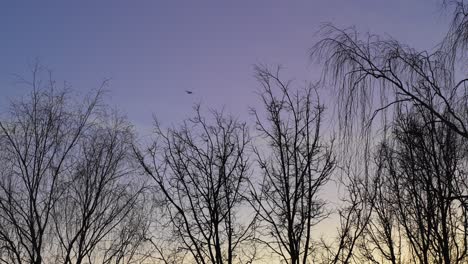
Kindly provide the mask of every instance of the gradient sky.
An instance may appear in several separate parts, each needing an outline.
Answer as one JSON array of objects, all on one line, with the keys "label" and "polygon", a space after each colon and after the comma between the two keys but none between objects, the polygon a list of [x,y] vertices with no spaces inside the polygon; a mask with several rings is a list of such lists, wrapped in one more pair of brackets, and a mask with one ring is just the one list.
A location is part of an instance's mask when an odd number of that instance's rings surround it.
[{"label": "gradient sky", "polygon": [[[26,1],[3,1],[0,5],[0,108],[4,109],[8,98],[23,94],[28,90],[15,84],[13,74],[21,74],[28,77],[28,65],[36,58],[53,71],[56,80],[65,80],[78,90],[87,91],[98,86],[103,79],[111,78],[108,102],[128,115],[129,119],[141,129],[150,125],[153,112],[164,124],[174,123],[191,114],[191,107],[196,101],[211,107],[224,107],[242,118],[248,118],[247,107],[254,106],[258,101],[254,93],[258,86],[253,76],[253,64],[262,63],[274,66],[280,64],[286,68],[283,77],[294,78],[299,86],[305,80],[315,80],[320,70],[318,66],[311,64],[308,55],[308,50],[318,38],[313,36],[323,22],[331,22],[340,27],[356,26],[360,31],[390,35],[416,48],[430,49],[440,40],[447,26],[447,20],[436,0],[332,0],[288,1],[265,0],[253,1],[156,1]],[[192,90],[194,95],[186,95],[185,90]]]},{"label": "gradient sky", "polygon": [[[8,106],[8,99],[25,94],[29,89],[15,84],[15,73],[29,78],[28,67],[37,57],[43,65],[53,70],[55,78],[59,81],[66,80],[76,90],[86,92],[98,86],[104,79],[111,78],[107,102],[127,114],[142,136],[148,135],[151,128],[153,113],[165,125],[174,124],[191,115],[193,103],[201,102],[205,106],[217,108],[221,107],[245,120],[253,120],[248,114],[248,107],[257,105],[258,101],[254,92],[259,87],[253,75],[253,64],[283,65],[285,79],[294,79],[299,86],[306,80],[316,81],[321,69],[309,61],[308,51],[318,39],[315,34],[322,23],[330,22],[339,27],[355,26],[361,32],[369,32],[391,36],[418,49],[432,49],[443,36],[448,24],[447,18],[437,0],[311,0],[307,1],[253,0],[194,0],[190,1],[164,0],[149,0],[133,1],[109,0],[92,1],[4,0],[0,4],[0,112]],[[326,103],[330,111],[334,110],[333,93],[323,89],[321,96],[330,100]],[[332,191],[326,191],[331,199],[337,195]],[[193,90],[193,95],[186,95],[185,90]],[[332,223],[328,228],[334,228]]]}]

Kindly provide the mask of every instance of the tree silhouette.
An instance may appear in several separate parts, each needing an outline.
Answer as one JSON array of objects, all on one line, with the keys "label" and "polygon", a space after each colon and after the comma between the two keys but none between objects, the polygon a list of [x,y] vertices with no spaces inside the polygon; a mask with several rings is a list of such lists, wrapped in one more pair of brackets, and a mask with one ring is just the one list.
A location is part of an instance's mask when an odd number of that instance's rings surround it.
[{"label": "tree silhouette", "polygon": [[[314,100],[315,90],[310,86],[299,92],[293,92],[288,83],[284,83],[279,76],[279,70],[273,73],[266,68],[256,67],[257,77],[262,86],[260,96],[266,112],[266,116],[264,120],[256,109],[251,110],[256,119],[256,127],[266,142],[265,148],[261,147],[254,148],[258,164],[263,177],[258,188],[253,187],[253,206],[257,211],[260,219],[265,227],[263,236],[258,239],[287,263],[308,263],[309,256],[312,252],[313,239],[311,229],[315,225],[328,215],[324,202],[319,197],[319,191],[327,182],[335,164],[334,156],[331,151],[332,146],[325,143],[320,132],[324,107],[319,103],[318,98]],[[269,153],[264,155],[263,149]]]},{"label": "tree silhouette", "polygon": [[250,251],[254,248],[250,242],[253,237],[254,217],[249,220],[245,216],[240,220],[240,211],[247,204],[245,198],[247,185],[250,174],[247,147],[251,140],[246,125],[220,112],[212,111],[213,122],[208,121],[201,113],[198,105],[195,109],[195,117],[184,122],[182,126],[164,131],[156,122],[156,134],[157,138],[153,145],[143,153],[137,150],[136,154],[145,173],[153,179],[158,189],[163,195],[165,207],[174,236],[179,245],[179,251],[188,252],[191,256],[190,261],[197,263],[245,263],[255,256]]},{"label": "tree silhouette", "polygon": [[[363,225],[344,225],[340,234],[350,234],[349,230],[358,231],[345,240],[352,243],[343,243],[343,235],[334,252],[338,252],[334,257],[344,263],[365,261],[399,263],[457,263],[466,261],[464,215],[467,193],[465,187],[464,166],[465,154],[463,150],[467,137],[467,100],[466,87],[468,79],[462,75],[466,70],[467,19],[466,4],[462,1],[452,1],[449,6],[454,6],[453,20],[445,37],[433,52],[415,50],[395,40],[368,34],[363,38],[352,28],[343,30],[327,24],[322,30],[323,38],[312,49],[312,57],[324,65],[324,80],[328,80],[338,88],[338,111],[345,155],[355,157],[354,167],[347,171],[362,171],[357,174],[347,176],[346,187],[348,194],[347,208],[353,209]],[[337,257],[345,252],[345,257]]]},{"label": "tree silhouette", "polygon": [[138,208],[139,196],[142,191],[128,175],[130,171],[129,161],[133,136],[129,125],[121,118],[113,118],[103,115],[106,109],[101,105],[102,89],[88,96],[79,103],[72,100],[70,91],[57,87],[50,74],[48,81],[44,83],[41,78],[44,69],[37,64],[33,70],[33,81],[28,83],[33,88],[29,95],[11,103],[9,112],[0,122],[0,258],[1,263],[100,263],[125,263],[129,258],[115,258],[119,248],[121,253],[125,243],[130,243],[129,239],[107,243],[107,239],[118,233],[123,239],[126,231],[120,227],[124,223],[135,223],[131,238],[134,244],[139,233],[144,228],[144,223],[136,224],[138,213],[132,210]]}]

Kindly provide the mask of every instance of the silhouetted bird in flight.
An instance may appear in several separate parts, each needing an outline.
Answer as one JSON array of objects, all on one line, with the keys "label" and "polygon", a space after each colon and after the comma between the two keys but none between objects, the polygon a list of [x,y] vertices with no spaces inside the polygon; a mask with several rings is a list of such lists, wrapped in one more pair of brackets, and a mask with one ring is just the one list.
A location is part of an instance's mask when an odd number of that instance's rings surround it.
[{"label": "silhouetted bird in flight", "polygon": [[193,92],[188,90],[184,91],[188,94],[193,94]]}]

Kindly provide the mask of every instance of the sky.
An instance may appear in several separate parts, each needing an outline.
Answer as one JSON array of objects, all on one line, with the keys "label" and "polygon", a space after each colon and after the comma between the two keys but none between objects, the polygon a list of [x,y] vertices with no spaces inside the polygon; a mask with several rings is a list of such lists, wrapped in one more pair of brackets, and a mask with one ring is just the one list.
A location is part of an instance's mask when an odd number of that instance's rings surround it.
[{"label": "sky", "polygon": [[[282,73],[283,79],[292,79],[299,88],[306,82],[319,80],[320,67],[310,61],[309,50],[318,39],[317,32],[324,23],[332,23],[340,28],[355,26],[361,33],[370,32],[393,37],[418,49],[432,49],[443,35],[447,27],[447,18],[436,0],[332,0],[288,1],[271,0],[205,1],[165,1],[161,0],[121,1],[29,1],[2,1],[0,5],[0,109],[4,109],[10,99],[26,93],[29,89],[17,84],[15,74],[30,78],[29,67],[37,58],[42,65],[52,70],[57,81],[66,81],[71,84],[73,89],[84,93],[98,87],[103,80],[110,79],[106,101],[127,115],[140,131],[149,131],[153,114],[165,125],[173,124],[191,115],[193,104],[200,103],[206,107],[225,109],[243,119],[249,119],[248,106],[256,107],[259,101],[255,93],[259,86],[254,77],[253,65],[260,64],[285,67]],[[328,108],[333,108],[333,91],[325,87],[320,93],[322,97],[329,99]],[[185,90],[193,91],[192,95],[185,94]]]},{"label": "sky", "polygon": [[[67,81],[74,90],[85,93],[98,87],[103,80],[110,79],[106,102],[126,115],[143,137],[150,134],[153,114],[165,126],[176,124],[193,113],[192,108],[195,103],[201,103],[204,107],[223,108],[243,120],[252,121],[252,117],[248,115],[248,107],[260,107],[258,98],[255,92],[260,86],[254,77],[254,64],[264,64],[273,67],[283,65],[282,77],[292,79],[297,87],[303,86],[306,81],[316,82],[320,76],[320,66],[311,62],[308,51],[319,39],[316,33],[324,23],[331,23],[340,28],[355,26],[357,30],[363,33],[369,32],[394,38],[419,50],[431,50],[443,37],[448,25],[447,17],[437,0],[313,0],[305,1],[255,0],[207,1],[151,0],[127,1],[119,0],[83,1],[15,0],[0,2],[0,112],[8,107],[8,101],[29,92],[27,87],[18,84],[16,75],[21,75],[28,79],[30,66],[37,58],[42,65],[52,70],[57,81]],[[319,92],[330,112],[336,104],[333,88],[325,87]],[[331,117],[326,124],[334,126]],[[194,94],[185,94],[188,89]]]}]

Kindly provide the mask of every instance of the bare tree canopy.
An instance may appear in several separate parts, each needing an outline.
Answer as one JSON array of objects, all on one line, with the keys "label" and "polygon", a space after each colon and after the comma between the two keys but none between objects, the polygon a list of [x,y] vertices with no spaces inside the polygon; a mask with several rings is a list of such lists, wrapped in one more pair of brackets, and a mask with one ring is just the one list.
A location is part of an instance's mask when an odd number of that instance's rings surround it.
[{"label": "bare tree canopy", "polygon": [[[345,144],[345,155],[351,156],[341,160],[355,160],[340,166],[345,168],[343,182],[346,191],[340,215],[341,222],[340,233],[335,247],[326,246],[330,263],[466,263],[466,180],[466,148],[468,112],[466,65],[467,29],[467,4],[463,1],[450,1],[447,6],[454,7],[453,19],[445,38],[431,51],[418,51],[395,40],[369,34],[363,37],[353,28],[340,29],[328,24],[322,29],[323,39],[313,47],[311,57],[324,64],[324,78],[337,87],[340,128]],[[378,127],[380,135],[371,130],[373,125]]]},{"label": "bare tree canopy", "polygon": [[393,39],[384,39],[376,35],[368,35],[362,38],[355,29],[339,29],[331,25],[325,26],[322,31],[324,38],[312,48],[312,58],[323,62],[325,77],[339,88],[339,112],[343,131],[348,135],[354,128],[357,114],[366,126],[372,121],[376,114],[393,106],[405,104],[423,106],[433,113],[437,118],[463,137],[468,138],[466,109],[468,105],[466,87],[468,79],[463,75],[467,69],[464,58],[466,54],[468,25],[467,6],[463,1],[456,1],[451,6],[455,6],[454,17],[449,30],[446,36],[433,52],[415,50]]},{"label": "bare tree canopy", "polygon": [[241,209],[247,210],[245,197],[250,175],[249,167],[250,163],[247,148],[251,140],[245,123],[240,123],[235,119],[219,112],[213,111],[210,116],[211,120],[202,115],[199,105],[195,109],[195,117],[184,122],[181,127],[164,130],[156,122],[156,142],[145,152],[136,152],[142,167],[147,175],[151,176],[157,186],[157,190],[163,194],[169,221],[174,235],[179,243],[179,250],[191,254],[187,261],[198,263],[248,263],[255,255],[254,246],[250,243],[253,237],[254,218],[242,215]]},{"label": "bare tree canopy", "polygon": [[[130,164],[132,156],[131,148],[133,140],[130,126],[122,119],[118,117],[110,117],[109,120],[98,119],[95,125],[91,125],[79,140],[79,144],[72,161],[74,167],[66,179],[62,179],[62,193],[53,211],[53,218],[58,240],[61,246],[57,256],[61,263],[77,263],[90,262],[97,263],[103,258],[104,263],[119,262],[118,258],[126,257],[128,256],[116,256],[121,253],[117,247],[122,246],[109,244],[104,256],[97,248],[104,239],[117,230],[119,225],[124,223],[129,225],[128,221],[135,221],[127,217],[140,217],[137,212],[133,212],[138,206],[139,199],[143,189],[130,179],[132,170]],[[131,231],[137,236],[141,235],[139,229]],[[138,240],[143,237],[134,237]],[[130,226],[126,228],[135,228]]]},{"label": "bare tree canopy", "polygon": [[467,224],[466,204],[458,202],[456,198],[467,193],[468,176],[466,174],[466,140],[448,127],[445,123],[435,122],[437,117],[425,108],[413,109],[408,113],[400,113],[393,132],[393,140],[382,145],[382,160],[380,180],[387,191],[396,220],[406,239],[407,244],[411,249],[409,254],[421,263],[465,263],[467,259]]},{"label": "bare tree canopy", "polygon": [[321,134],[321,128],[324,106],[318,101],[317,94],[311,85],[300,91],[291,90],[290,86],[279,78],[279,71],[272,72],[266,68],[257,67],[257,77],[261,85],[260,95],[266,114],[264,119],[256,109],[251,110],[256,119],[256,127],[266,142],[266,150],[268,154],[264,154],[262,146],[254,148],[263,178],[259,187],[253,186],[253,206],[257,211],[265,229],[259,240],[280,257],[287,263],[295,264],[312,262],[308,259],[313,252],[312,227],[328,215],[324,202],[319,198],[319,192],[329,179],[335,163],[331,149],[333,144],[327,144]]},{"label": "bare tree canopy", "polygon": [[[51,78],[45,83],[41,81],[42,67],[36,66],[33,71],[32,90],[28,97],[12,102],[9,113],[0,120],[0,156],[1,160],[0,189],[0,262],[7,263],[79,263],[88,262],[98,263],[94,256],[104,254],[102,242],[113,232],[118,230],[117,225],[136,215],[129,212],[135,206],[142,188],[132,184],[128,176],[129,172],[128,159],[131,155],[132,133],[129,125],[123,119],[107,117],[103,115],[105,109],[100,105],[101,90],[85,98],[82,103],[75,103],[66,89],[58,88]],[[123,263],[113,258],[112,263]],[[114,244],[112,250],[122,245]],[[97,260],[105,262],[100,256]]]}]

